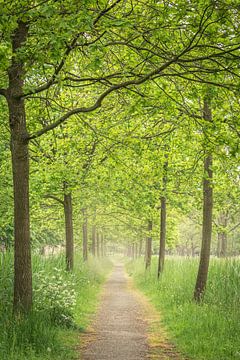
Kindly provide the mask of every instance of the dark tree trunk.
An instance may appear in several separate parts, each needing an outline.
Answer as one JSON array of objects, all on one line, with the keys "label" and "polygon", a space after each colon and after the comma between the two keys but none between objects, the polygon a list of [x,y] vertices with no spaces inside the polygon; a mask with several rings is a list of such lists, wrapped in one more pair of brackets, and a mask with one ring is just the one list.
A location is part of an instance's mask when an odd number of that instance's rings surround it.
[{"label": "dark tree trunk", "polygon": [[[204,167],[203,190],[203,214],[202,237],[202,241],[199,266],[197,278],[195,288],[194,295],[194,299],[199,303],[203,297],[205,290],[207,282],[208,272],[210,257],[211,242],[212,230],[212,222],[213,200],[212,177],[213,177],[212,170],[212,154],[206,154],[204,161]],[[204,102],[204,119],[212,122],[212,117],[211,110],[206,99]]]},{"label": "dark tree trunk", "polygon": [[160,241],[159,248],[158,269],[158,279],[164,268],[165,255],[166,241],[166,214],[167,216],[166,209],[166,197],[165,192],[166,194],[167,180],[168,159],[168,154],[169,153],[165,152],[165,161],[163,166],[163,170],[162,189],[163,193],[160,200],[161,200],[160,215]]},{"label": "dark tree trunk", "polygon": [[66,267],[67,271],[71,271],[73,270],[74,258],[74,249],[73,230],[72,209],[72,198],[71,193],[67,193],[69,194],[64,194],[64,200],[63,204],[64,204],[65,225],[65,232],[66,252]]},{"label": "dark tree trunk", "polygon": [[87,222],[87,218],[86,209],[82,209],[83,217],[83,227],[82,225],[83,233],[83,261],[87,261],[88,257],[88,239]]},{"label": "dark tree trunk", "polygon": [[166,197],[164,196],[161,197],[161,201],[160,220],[161,220],[160,227],[160,243],[159,250],[158,269],[158,279],[164,268],[165,255],[166,241]]},{"label": "dark tree trunk", "polygon": [[97,252],[97,256],[99,259],[100,255],[100,236],[98,231],[97,233],[97,237],[96,238],[97,242],[96,246],[97,244],[96,248]]},{"label": "dark tree trunk", "polygon": [[24,72],[24,64],[17,58],[16,53],[26,40],[28,32],[27,25],[20,21],[12,39],[12,46],[13,54],[12,63],[8,71],[9,81],[9,87],[6,94],[8,103],[9,113],[9,119],[11,135],[11,144],[12,164],[14,195],[14,297],[13,308],[14,312],[26,312],[30,311],[32,304],[32,279],[31,256],[30,231],[29,204],[29,158],[28,147],[25,109],[24,100],[19,97],[23,94]]},{"label": "dark tree trunk", "polygon": [[151,233],[152,229],[152,222],[150,219],[148,222],[148,228],[149,234],[146,241],[146,252],[145,267],[146,269],[150,268],[151,264],[152,248],[152,237]]}]

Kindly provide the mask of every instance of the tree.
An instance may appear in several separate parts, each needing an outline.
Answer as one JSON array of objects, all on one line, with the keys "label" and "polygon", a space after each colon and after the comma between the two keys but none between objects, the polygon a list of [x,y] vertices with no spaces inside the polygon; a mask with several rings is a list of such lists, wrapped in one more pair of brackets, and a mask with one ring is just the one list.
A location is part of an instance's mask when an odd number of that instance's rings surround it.
[{"label": "tree", "polygon": [[86,261],[87,261],[88,257],[88,228],[87,223],[88,225],[87,218],[87,212],[85,208],[82,209],[83,219],[83,223],[82,227],[83,233],[83,260]]},{"label": "tree", "polygon": [[[29,142],[54,129],[75,115],[89,113],[101,107],[104,100],[120,90],[135,91],[135,87],[160,77],[170,78],[175,77],[186,78],[190,81],[210,83],[225,87],[235,87],[234,83],[216,84],[214,80],[215,73],[224,71],[234,75],[239,58],[239,40],[237,36],[233,39],[231,31],[227,37],[222,31],[227,25],[233,31],[232,17],[237,18],[233,6],[223,5],[219,8],[214,2],[207,5],[195,1],[186,5],[180,2],[171,6],[153,1],[150,6],[134,0],[134,7],[130,3],[126,6],[117,0],[110,5],[106,2],[97,3],[90,1],[91,6],[74,1],[60,2],[37,2],[33,6],[27,2],[14,1],[3,8],[1,31],[2,46],[6,49],[0,70],[3,77],[0,94],[6,98],[8,105],[12,160],[14,195],[15,268],[14,289],[14,310],[30,311],[32,301],[31,259],[30,238],[29,197]],[[44,125],[40,127],[36,121],[29,123],[29,112],[40,99],[56,107],[50,111],[50,122],[48,115],[44,120]],[[70,107],[64,92],[66,88],[71,88],[76,100]],[[92,94],[92,101],[89,106],[86,102],[86,94]],[[90,54],[89,61],[83,62],[82,53]],[[166,39],[169,48],[162,46],[162,39]],[[110,57],[113,53],[119,55],[109,62]],[[80,88],[84,88],[83,97],[79,96]],[[162,26],[156,30],[156,24],[162,22]],[[105,76],[102,69],[110,69]],[[166,27],[169,31],[166,38]]]},{"label": "tree", "polygon": [[158,269],[158,278],[163,271],[164,265],[165,256],[166,238],[166,215],[167,217],[166,208],[166,195],[167,175],[167,166],[168,168],[167,152],[165,155],[165,162],[163,168],[164,173],[163,178],[163,183],[162,194],[160,199],[161,203],[160,208],[160,243],[159,250]]},{"label": "tree", "polygon": [[[199,266],[197,278],[195,288],[194,295],[194,299],[198,302],[200,302],[204,294],[206,286],[208,274],[208,270],[210,257],[211,240],[212,230],[212,223],[213,201],[213,185],[212,180],[213,176],[212,165],[212,155],[210,151],[205,149],[204,164],[203,187],[203,212],[202,235],[202,241]],[[204,105],[203,116],[205,120],[211,123],[212,121],[212,117],[211,106],[208,99],[206,97],[204,100]]]},{"label": "tree", "polygon": [[146,247],[145,262],[145,266],[146,270],[150,268],[151,264],[152,250],[152,236],[151,232],[153,227],[152,222],[152,220],[148,220],[148,235],[146,239]]}]

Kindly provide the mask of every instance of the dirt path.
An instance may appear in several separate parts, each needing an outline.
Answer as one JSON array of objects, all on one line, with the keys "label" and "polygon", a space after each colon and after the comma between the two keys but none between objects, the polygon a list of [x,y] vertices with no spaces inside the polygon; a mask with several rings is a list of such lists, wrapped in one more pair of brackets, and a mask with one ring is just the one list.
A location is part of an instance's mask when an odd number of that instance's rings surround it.
[{"label": "dirt path", "polygon": [[93,330],[86,334],[82,351],[82,355],[81,359],[86,360],[143,360],[147,359],[148,348],[147,341],[147,326],[143,318],[142,306],[132,292],[128,290],[128,283],[122,265],[116,265],[112,274],[105,286],[102,302],[95,322],[93,325]]},{"label": "dirt path", "polygon": [[113,272],[105,285],[101,302],[97,317],[92,326],[81,338],[81,360],[145,360],[149,359],[168,360],[187,360],[178,353],[173,345],[169,341],[162,325],[160,314],[156,311],[144,295],[133,288],[131,280],[127,278],[123,265],[115,265]]}]

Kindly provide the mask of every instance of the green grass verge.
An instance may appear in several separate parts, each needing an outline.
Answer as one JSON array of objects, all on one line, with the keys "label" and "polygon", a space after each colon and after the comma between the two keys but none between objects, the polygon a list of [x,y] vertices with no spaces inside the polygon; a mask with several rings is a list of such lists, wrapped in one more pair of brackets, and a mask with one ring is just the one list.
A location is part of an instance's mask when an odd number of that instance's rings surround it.
[{"label": "green grass verge", "polygon": [[[95,312],[98,301],[98,295],[107,275],[111,268],[111,264],[107,259],[99,260],[94,260],[90,259],[87,264],[83,263],[81,258],[76,255],[74,273],[70,274],[65,271],[65,260],[63,256],[44,258],[37,255],[33,256],[33,278],[34,288],[40,287],[40,293],[37,298],[35,294],[35,303],[40,303],[41,307],[40,311],[36,306],[31,314],[26,317],[12,317],[13,266],[13,255],[8,253],[0,255],[0,359],[15,360],[68,360],[80,358],[76,350],[79,342],[79,333],[86,328],[91,319],[91,315]],[[38,273],[45,277],[45,285],[39,284]],[[72,307],[71,305],[71,290],[75,295]],[[64,322],[66,317],[61,317],[62,313],[67,316],[68,322]],[[46,301],[47,296],[51,298]],[[53,305],[51,309],[49,304]]]},{"label": "green grass verge", "polygon": [[197,271],[198,263],[198,259],[167,258],[165,266],[165,270],[159,281],[156,279],[157,265],[157,260],[155,257],[150,272],[144,272],[144,265],[142,259],[127,264],[128,273],[132,276],[137,287],[147,295],[155,306],[161,312],[164,323],[173,342],[177,345],[178,349],[188,356],[192,359],[205,360],[240,360],[240,261],[236,260],[224,260],[212,259],[210,267],[208,285],[203,303],[198,305],[192,301],[193,293]]}]

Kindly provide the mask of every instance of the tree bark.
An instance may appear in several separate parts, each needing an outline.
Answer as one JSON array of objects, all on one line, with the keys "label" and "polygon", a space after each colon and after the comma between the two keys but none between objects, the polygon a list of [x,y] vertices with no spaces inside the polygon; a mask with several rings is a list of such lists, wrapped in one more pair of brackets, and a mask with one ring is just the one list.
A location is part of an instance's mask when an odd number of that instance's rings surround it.
[{"label": "tree bark", "polygon": [[150,268],[151,264],[152,248],[152,237],[151,233],[152,229],[152,222],[150,219],[148,222],[148,228],[149,234],[146,240],[146,252],[145,267],[146,269]]},{"label": "tree bark", "polygon": [[168,155],[166,151],[165,153],[165,161],[163,167],[163,176],[162,183],[163,185],[162,189],[163,193],[161,197],[160,219],[160,241],[159,248],[158,269],[158,273],[157,275],[159,279],[160,273],[162,273],[163,272],[165,259],[166,237],[166,218],[167,214],[166,205],[166,195],[165,195],[167,183],[167,177],[168,159]]},{"label": "tree bark", "polygon": [[219,224],[221,228],[222,229],[218,231],[219,251],[219,256],[222,257],[226,257],[227,255],[227,230],[228,216],[228,212],[226,211],[222,211],[219,217]]},{"label": "tree bark", "polygon": [[87,261],[88,257],[88,240],[87,223],[87,218],[86,209],[82,209],[83,217],[83,227],[82,225],[83,233],[83,261]]},{"label": "tree bark", "polygon": [[[212,156],[209,152],[205,157],[204,162],[204,167],[203,190],[203,214],[202,237],[202,241],[199,266],[197,278],[195,287],[194,296],[195,301],[200,302],[203,298],[207,282],[208,272],[210,257],[211,242],[212,230],[212,222],[213,202],[213,198],[212,179],[213,175],[212,170]],[[212,116],[210,107],[208,101],[204,99],[204,119],[212,122]]]},{"label": "tree bark", "polygon": [[64,194],[64,205],[65,225],[65,234],[66,254],[66,267],[67,271],[71,271],[73,270],[74,258],[74,249],[73,230],[72,209],[72,197],[71,193],[67,193],[69,194]]},{"label": "tree bark", "polygon": [[166,197],[164,196],[161,197],[161,201],[160,220],[161,220],[160,227],[160,243],[159,250],[158,269],[158,279],[164,268],[165,255],[166,241]]},{"label": "tree bark", "polygon": [[26,122],[25,106],[24,101],[21,97],[23,92],[24,76],[24,65],[18,57],[16,53],[23,45],[27,38],[28,32],[28,28],[25,23],[19,22],[12,39],[12,48],[13,52],[12,63],[8,71],[9,85],[6,94],[9,112],[9,122],[11,134],[11,147],[14,197],[14,295],[13,308],[14,312],[30,312],[32,305],[32,278],[31,255],[30,232],[29,201],[29,157]]}]

